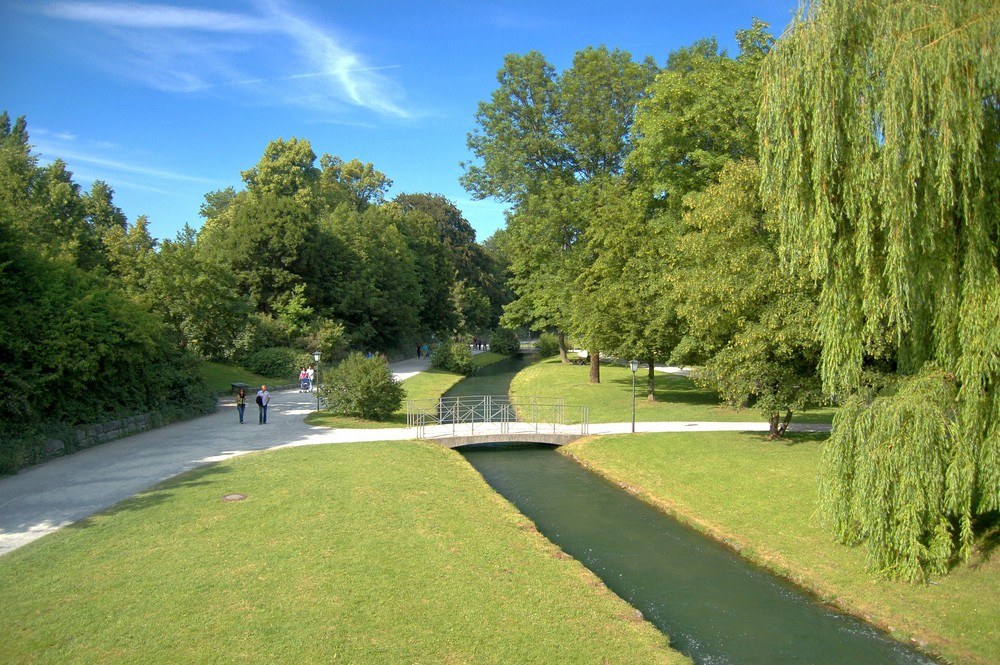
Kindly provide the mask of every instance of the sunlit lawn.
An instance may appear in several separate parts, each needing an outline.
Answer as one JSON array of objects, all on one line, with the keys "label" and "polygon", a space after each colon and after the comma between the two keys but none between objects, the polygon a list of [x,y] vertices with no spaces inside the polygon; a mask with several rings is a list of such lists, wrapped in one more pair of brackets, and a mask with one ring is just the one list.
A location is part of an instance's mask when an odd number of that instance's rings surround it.
[{"label": "sunlit lawn", "polygon": [[279,385],[293,383],[287,378],[272,378],[264,377],[234,365],[230,365],[213,362],[203,362],[202,367],[202,372],[209,384],[215,392],[227,394],[231,393],[231,383],[245,383],[256,390],[262,385]]},{"label": "sunlit lawn", "polygon": [[[605,364],[601,365],[601,384],[589,384],[589,366],[564,365],[555,357],[532,365],[521,371],[512,382],[511,391],[515,396],[562,397],[567,405],[587,405],[591,423],[623,422],[631,419],[632,397],[632,373],[628,367]],[[697,387],[686,377],[657,372],[654,381],[654,392],[657,402],[646,401],[647,387],[646,369],[642,368],[636,376],[636,420],[642,422],[679,421],[764,421],[763,416],[755,409],[733,409],[721,404],[714,393]],[[834,410],[828,407],[794,414],[792,423],[831,423]]]},{"label": "sunlit lawn", "polygon": [[[245,456],[189,472],[101,514],[69,527],[0,558],[0,663],[681,663],[684,659],[666,647],[666,639],[586,570],[538,535],[531,523],[495,494],[457,453],[429,444],[392,442],[292,448]],[[223,501],[224,495],[246,494],[244,501]]]},{"label": "sunlit lawn", "polygon": [[926,586],[884,581],[868,573],[862,549],[839,546],[817,520],[817,468],[824,435],[793,435],[788,442],[768,442],[757,434],[718,433],[652,434],[600,437],[560,449],[579,458],[617,482],[644,491],[646,498],[743,550],[743,554],[763,562],[812,589],[822,596],[890,628],[903,640],[913,635],[958,662],[1000,663],[1000,554],[1000,528],[995,528],[969,564],[958,565],[951,574]]}]

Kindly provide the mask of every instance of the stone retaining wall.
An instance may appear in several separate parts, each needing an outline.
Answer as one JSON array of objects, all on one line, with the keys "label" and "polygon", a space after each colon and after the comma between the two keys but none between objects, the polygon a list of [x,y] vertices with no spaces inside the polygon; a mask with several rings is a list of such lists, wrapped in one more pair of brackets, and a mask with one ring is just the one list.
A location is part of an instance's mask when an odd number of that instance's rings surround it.
[{"label": "stone retaining wall", "polygon": [[72,447],[67,451],[67,442],[57,439],[46,439],[44,448],[45,458],[49,459],[66,453],[91,447],[160,427],[164,424],[162,415],[158,412],[150,412],[113,421],[80,427],[73,431]]}]

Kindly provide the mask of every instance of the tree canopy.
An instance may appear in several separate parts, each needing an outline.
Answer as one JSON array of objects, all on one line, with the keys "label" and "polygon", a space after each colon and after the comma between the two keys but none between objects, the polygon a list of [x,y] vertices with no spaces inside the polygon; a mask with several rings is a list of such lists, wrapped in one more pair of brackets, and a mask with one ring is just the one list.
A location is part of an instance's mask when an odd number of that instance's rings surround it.
[{"label": "tree canopy", "polygon": [[[975,515],[1000,508],[1000,276],[997,269],[1000,246],[1000,54],[995,47],[1000,28],[1000,6],[991,0],[876,1],[825,0],[806,5],[765,62],[760,120],[763,198],[780,219],[783,251],[790,261],[804,261],[821,285],[818,314],[824,389],[849,402],[836,421],[823,472],[823,512],[844,541],[867,543],[875,567],[910,580],[945,569],[953,552],[970,553]],[[869,389],[872,368],[890,370],[897,379],[878,396]],[[864,509],[879,497],[879,512]]]},{"label": "tree canopy", "polygon": [[[566,332],[574,322],[566,313],[576,308],[594,308],[593,303],[577,297],[578,290],[572,287],[573,280],[592,258],[592,252],[585,248],[585,230],[602,208],[593,206],[594,194],[608,178],[620,176],[631,147],[631,130],[637,104],[658,70],[651,59],[636,63],[628,52],[603,47],[582,49],[575,54],[572,67],[558,74],[539,52],[506,56],[490,101],[481,103],[476,115],[477,127],[469,136],[468,145],[480,163],[466,163],[462,183],[476,198],[493,197],[514,203],[506,237],[517,298],[507,309],[506,325],[550,326]],[[596,342],[588,327],[575,330],[584,342]],[[591,363],[591,382],[599,382],[599,362]],[[591,357],[599,358],[599,347],[592,347]]]}]

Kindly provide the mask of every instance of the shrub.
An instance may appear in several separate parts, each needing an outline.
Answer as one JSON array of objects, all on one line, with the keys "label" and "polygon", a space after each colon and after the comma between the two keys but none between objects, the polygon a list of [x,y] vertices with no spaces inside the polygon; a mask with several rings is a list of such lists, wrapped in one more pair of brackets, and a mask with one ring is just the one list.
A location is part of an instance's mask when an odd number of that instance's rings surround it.
[{"label": "shrub", "polygon": [[539,357],[543,358],[558,355],[559,351],[559,341],[558,336],[552,333],[542,333],[539,337],[536,344],[536,349]]},{"label": "shrub", "polygon": [[284,377],[297,377],[300,368],[313,363],[310,355],[300,350],[286,347],[265,348],[248,356],[243,363],[244,368],[262,376],[275,378]]},{"label": "shrub", "polygon": [[437,345],[432,349],[431,358],[431,363],[433,367],[460,374],[467,375],[472,374],[475,368],[469,346],[465,342],[445,341]]},{"label": "shrub", "polygon": [[501,328],[494,331],[490,337],[490,350],[502,355],[511,356],[518,354],[520,350],[520,341],[515,331],[505,328]]},{"label": "shrub", "polygon": [[280,347],[286,347],[293,341],[280,323],[271,317],[255,313],[248,317],[246,324],[234,342],[234,357],[242,363],[246,358],[254,354],[257,350]]},{"label": "shrub", "polygon": [[385,359],[379,355],[368,359],[359,352],[353,352],[339,366],[328,372],[319,390],[322,401],[331,412],[340,415],[359,417],[370,420],[385,420],[401,406],[405,393],[402,383],[395,379]]}]

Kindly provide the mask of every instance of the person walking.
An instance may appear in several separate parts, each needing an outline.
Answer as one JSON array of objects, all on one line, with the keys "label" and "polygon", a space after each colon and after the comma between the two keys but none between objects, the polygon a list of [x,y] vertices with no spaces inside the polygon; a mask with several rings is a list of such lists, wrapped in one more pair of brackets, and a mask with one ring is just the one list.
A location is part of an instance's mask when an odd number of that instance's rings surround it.
[{"label": "person walking", "polygon": [[270,394],[267,390],[267,386],[263,384],[257,394],[256,399],[259,409],[259,424],[267,424],[267,411],[270,398]]},{"label": "person walking", "polygon": [[236,404],[238,412],[240,424],[244,424],[244,417],[246,402],[246,392],[244,388],[240,386],[236,398]]}]

